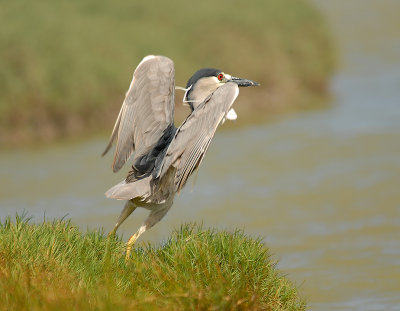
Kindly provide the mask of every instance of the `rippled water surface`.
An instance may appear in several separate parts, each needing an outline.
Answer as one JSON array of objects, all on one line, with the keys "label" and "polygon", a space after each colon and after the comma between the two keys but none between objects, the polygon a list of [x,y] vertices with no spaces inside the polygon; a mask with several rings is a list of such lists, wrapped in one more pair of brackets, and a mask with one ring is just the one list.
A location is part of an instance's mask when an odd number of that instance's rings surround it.
[{"label": "rippled water surface", "polygon": [[[281,269],[298,284],[313,310],[400,310],[400,12],[400,1],[331,1],[314,0],[325,13],[334,31],[342,58],[342,66],[332,80],[333,103],[328,109],[298,114],[279,122],[253,126],[242,129],[218,132],[204,161],[194,186],[189,182],[182,194],[175,200],[175,204],[163,221],[144,235],[142,241],[160,241],[168,235],[171,229],[186,221],[203,221],[204,225],[222,228],[243,228],[247,234],[264,236]],[[105,199],[101,193],[123,178],[126,171],[116,175],[110,171],[111,155],[103,159],[99,156],[106,142],[105,138],[66,145],[54,145],[43,149],[0,152],[0,219],[24,210],[38,222],[44,217],[58,218],[66,215],[83,228],[103,227],[110,231],[122,207],[122,202]],[[136,211],[121,228],[125,237],[134,232],[144,219],[148,212]]]}]

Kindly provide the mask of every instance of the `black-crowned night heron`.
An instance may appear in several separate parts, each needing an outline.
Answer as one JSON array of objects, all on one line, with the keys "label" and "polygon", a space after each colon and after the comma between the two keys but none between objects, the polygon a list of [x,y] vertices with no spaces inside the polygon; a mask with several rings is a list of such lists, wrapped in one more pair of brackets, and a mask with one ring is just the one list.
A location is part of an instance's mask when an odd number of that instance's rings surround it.
[{"label": "black-crowned night heron", "polygon": [[184,101],[190,105],[191,113],[177,129],[174,125],[174,112],[175,74],[173,61],[163,56],[147,56],[140,63],[133,74],[133,78],[118,116],[108,144],[103,154],[107,153],[116,139],[117,144],[112,168],[116,173],[134,152],[132,168],[125,180],[105,192],[107,197],[127,201],[110,236],[114,234],[123,221],[138,207],[148,209],[150,214],[138,231],[130,238],[127,244],[126,260],[129,258],[132,246],[140,235],[160,221],[166,214],[172,205],[175,194],[183,188],[189,177],[200,165],[218,126],[227,119],[236,119],[236,114],[231,107],[239,93],[239,86],[258,86],[256,82],[231,76],[217,69],[209,68],[199,69],[189,80],[185,89]]}]

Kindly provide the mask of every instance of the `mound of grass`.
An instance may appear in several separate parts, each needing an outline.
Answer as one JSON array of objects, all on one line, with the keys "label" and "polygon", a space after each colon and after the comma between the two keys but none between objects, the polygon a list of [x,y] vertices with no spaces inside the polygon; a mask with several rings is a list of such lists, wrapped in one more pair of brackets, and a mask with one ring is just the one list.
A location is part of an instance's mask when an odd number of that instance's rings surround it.
[{"label": "mound of grass", "polygon": [[331,74],[334,62],[331,40],[323,19],[317,10],[305,0],[257,0],[250,2],[235,0],[206,0],[194,2],[181,0],[167,1],[132,1],[116,0],[111,2],[90,0],[70,1],[37,0],[0,1],[0,143],[21,143],[37,139],[47,140],[91,130],[110,129],[130,82],[133,70],[144,56],[150,54],[167,55],[176,61],[177,84],[183,86],[196,69],[204,67],[216,67],[234,75],[252,79],[261,83],[262,87],[249,91],[243,90],[247,102],[236,106],[242,115],[256,107],[258,117],[261,109],[277,110],[309,103],[312,96],[324,94],[327,80]]},{"label": "mound of grass", "polygon": [[260,240],[247,237],[241,232],[219,232],[194,225],[186,225],[175,231],[166,243],[158,247],[149,246],[136,248],[131,261],[125,264],[123,252],[125,244],[119,239],[106,239],[101,231],[83,233],[69,221],[57,221],[32,224],[18,216],[14,222],[7,218],[0,226],[0,289],[1,309],[8,310],[88,310],[92,309],[111,310],[305,310],[305,303],[299,299],[296,288],[276,271],[274,262],[270,260],[267,250]]}]

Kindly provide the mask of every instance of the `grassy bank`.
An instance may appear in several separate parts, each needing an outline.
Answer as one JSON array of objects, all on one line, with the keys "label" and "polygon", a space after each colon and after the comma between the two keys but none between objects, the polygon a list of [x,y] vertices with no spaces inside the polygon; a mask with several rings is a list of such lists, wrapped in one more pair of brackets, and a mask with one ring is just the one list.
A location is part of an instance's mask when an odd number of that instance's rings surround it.
[{"label": "grassy bank", "polygon": [[101,129],[109,131],[115,118],[131,79],[132,72],[144,55],[151,54],[160,54],[169,56],[176,61],[177,85],[184,85],[192,73],[199,68],[213,66],[238,76],[248,77],[261,83],[261,88],[243,91],[245,100],[237,105],[240,114],[259,118],[273,112],[297,108],[312,103],[314,99],[326,94],[326,85],[334,64],[331,40],[322,17],[316,9],[305,0],[256,0],[251,2],[232,0],[208,0],[193,2],[181,0],[169,1],[125,1],[101,2],[92,0],[70,1],[58,1],[44,0],[36,1],[0,1],[0,143],[22,143],[34,140],[48,140]]},{"label": "grassy bank", "polygon": [[83,233],[68,221],[55,221],[33,225],[17,216],[15,221],[7,219],[0,226],[0,310],[87,310],[91,309],[112,310],[305,310],[305,303],[298,298],[296,288],[276,271],[274,262],[269,258],[268,251],[259,240],[247,237],[240,232],[219,232],[212,230],[207,230],[191,225],[187,225],[174,232],[169,240],[161,246],[157,247],[150,246],[137,248],[130,263],[125,264],[123,253],[124,243],[119,239],[108,240],[100,231]]}]

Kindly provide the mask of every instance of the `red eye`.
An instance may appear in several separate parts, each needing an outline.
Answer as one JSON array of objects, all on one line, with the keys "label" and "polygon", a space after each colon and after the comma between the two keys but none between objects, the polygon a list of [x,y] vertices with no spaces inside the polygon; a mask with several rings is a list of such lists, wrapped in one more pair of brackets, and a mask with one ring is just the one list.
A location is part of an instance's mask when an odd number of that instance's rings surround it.
[{"label": "red eye", "polygon": [[224,77],[224,76],[221,72],[220,75],[219,73],[217,77],[219,81],[222,81]]}]

